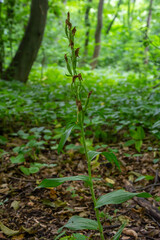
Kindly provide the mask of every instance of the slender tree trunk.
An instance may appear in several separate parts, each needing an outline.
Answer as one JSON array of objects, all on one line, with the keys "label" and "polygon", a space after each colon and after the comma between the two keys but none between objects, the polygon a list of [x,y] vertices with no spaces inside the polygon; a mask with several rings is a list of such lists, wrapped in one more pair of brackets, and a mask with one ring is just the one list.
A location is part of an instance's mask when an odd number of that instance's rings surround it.
[{"label": "slender tree trunk", "polygon": [[117,6],[117,10],[113,18],[108,27],[106,31],[106,35],[108,35],[111,29],[113,24],[114,24],[115,19],[117,18],[120,6],[122,2],[122,0],[119,0]]},{"label": "slender tree trunk", "polygon": [[135,8],[136,0],[133,0],[132,10],[131,11],[130,15],[132,22],[134,17],[134,12]]},{"label": "slender tree trunk", "polygon": [[17,80],[22,82],[26,82],[32,66],[35,60],[42,41],[44,31],[45,27],[47,14],[48,6],[48,0],[32,0],[30,17],[26,31],[17,51],[9,66],[6,70],[3,75],[3,79],[8,80],[13,80],[11,79]]},{"label": "slender tree trunk", "polygon": [[128,17],[127,21],[128,19],[128,29],[130,33],[130,27],[131,29],[130,23],[131,11],[130,6],[131,8],[131,2],[130,1],[132,0],[128,0],[128,14],[127,19]]},{"label": "slender tree trunk", "polygon": [[84,52],[84,53],[85,58],[88,54],[88,49],[89,37],[90,29],[89,14],[91,6],[92,0],[88,0],[87,6],[85,14],[85,25],[87,30],[86,31],[85,37]]},{"label": "slender tree trunk", "polygon": [[0,23],[1,21],[0,28],[0,78],[1,78],[3,70],[4,58],[4,48],[3,35],[3,31],[2,16],[2,2],[0,2]]},{"label": "slender tree trunk", "polygon": [[[147,42],[148,37],[148,33],[150,26],[152,14],[152,10],[153,0],[150,0],[149,8],[147,20],[146,28],[145,37],[144,41]],[[144,63],[147,64],[148,64],[149,58],[148,52],[149,50],[149,46],[148,43],[145,49],[145,58]]]},{"label": "slender tree trunk", "polygon": [[99,56],[100,50],[101,44],[100,46],[101,40],[101,34],[102,24],[102,20],[103,8],[104,0],[99,0],[98,12],[97,17],[97,25],[95,35],[95,45],[93,57],[93,60],[91,64],[92,69],[94,69],[96,67],[97,63],[97,59]]}]

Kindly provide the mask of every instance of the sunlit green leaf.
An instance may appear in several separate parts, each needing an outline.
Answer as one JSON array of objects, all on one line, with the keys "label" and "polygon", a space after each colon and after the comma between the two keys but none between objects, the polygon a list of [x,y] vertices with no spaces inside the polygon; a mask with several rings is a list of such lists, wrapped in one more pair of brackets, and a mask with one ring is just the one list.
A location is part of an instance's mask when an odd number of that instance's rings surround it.
[{"label": "sunlit green leaf", "polygon": [[61,232],[64,227],[69,229],[72,230],[82,230],[86,229],[91,230],[98,230],[98,225],[97,221],[85,218],[83,218],[78,216],[74,216],[70,218],[68,222],[68,223],[58,230],[58,232]]},{"label": "sunlit green leaf", "polygon": [[98,155],[102,153],[100,152],[92,151],[88,151],[89,162],[90,161],[91,161]]}]

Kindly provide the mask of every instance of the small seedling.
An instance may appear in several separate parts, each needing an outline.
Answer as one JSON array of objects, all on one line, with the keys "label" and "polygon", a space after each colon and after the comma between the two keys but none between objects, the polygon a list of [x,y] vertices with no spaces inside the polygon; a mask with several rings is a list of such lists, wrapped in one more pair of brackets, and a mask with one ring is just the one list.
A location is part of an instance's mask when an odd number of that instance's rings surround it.
[{"label": "small seedling", "polygon": [[[100,215],[99,208],[105,205],[110,204],[120,204],[136,196],[145,197],[149,197],[152,195],[145,193],[133,193],[127,192],[122,189],[115,191],[109,193],[102,196],[97,199],[95,194],[94,187],[94,181],[100,180],[92,177],[92,170],[91,166],[92,160],[101,154],[111,163],[116,165],[120,171],[120,165],[114,153],[112,152],[106,152],[88,151],[85,136],[85,115],[88,110],[89,102],[93,91],[88,92],[87,96],[84,96],[84,91],[82,74],[78,72],[77,67],[77,61],[79,56],[79,52],[80,48],[75,48],[75,39],[76,27],[72,27],[72,23],[70,21],[70,15],[68,12],[65,26],[65,30],[66,36],[69,42],[70,54],[65,54],[65,59],[68,72],[67,76],[71,78],[71,89],[74,100],[77,107],[77,112],[76,121],[68,123],[64,132],[62,135],[58,148],[58,153],[61,152],[67,140],[71,133],[75,128],[80,130],[81,138],[81,142],[83,146],[88,168],[88,175],[82,175],[66,177],[47,179],[43,180],[38,187],[56,187],[62,184],[67,181],[84,181],[89,187],[93,202],[96,220],[85,218],[78,216],[72,216],[66,224],[58,230],[59,236],[55,239],[59,239],[62,235],[62,229],[67,228],[74,231],[87,229],[99,231],[101,240],[105,239],[103,231],[103,227],[100,220]],[[113,238],[113,240],[118,240],[125,226],[125,222]],[[76,239],[81,239],[79,238],[73,238]]]},{"label": "small seedling", "polygon": [[130,135],[132,139],[126,142],[125,145],[126,146],[130,146],[134,144],[137,151],[140,152],[141,150],[141,149],[143,142],[144,137],[145,139],[145,134],[144,129],[140,126],[135,130],[136,129],[131,129],[130,131]]}]

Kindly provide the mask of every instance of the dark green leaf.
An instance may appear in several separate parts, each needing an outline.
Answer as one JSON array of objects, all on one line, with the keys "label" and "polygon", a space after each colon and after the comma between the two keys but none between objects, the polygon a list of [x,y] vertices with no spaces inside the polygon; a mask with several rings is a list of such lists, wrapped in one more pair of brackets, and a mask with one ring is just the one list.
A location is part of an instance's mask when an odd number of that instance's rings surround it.
[{"label": "dark green leaf", "polygon": [[144,192],[145,193],[132,193],[125,191],[121,189],[121,190],[114,191],[102,196],[98,199],[96,204],[96,208],[98,208],[105,205],[112,204],[120,204],[136,196],[138,197],[142,197],[147,198],[153,196],[149,194]]},{"label": "dark green leaf", "polygon": [[10,158],[11,162],[15,164],[16,163],[21,163],[25,161],[24,156],[23,154],[19,154],[15,157],[12,157]]},{"label": "dark green leaf", "polygon": [[56,187],[62,184],[67,181],[79,181],[79,180],[89,183],[89,178],[88,176],[80,175],[78,176],[74,176],[66,177],[58,178],[44,179],[38,186],[38,188]]},{"label": "dark green leaf", "polygon": [[119,240],[120,237],[122,232],[126,225],[126,223],[123,223],[118,231],[114,236],[112,240]]},{"label": "dark green leaf", "polygon": [[69,136],[72,130],[75,126],[75,122],[74,124],[69,124],[66,128],[64,133],[62,134],[60,142],[58,146],[58,153],[60,153]]},{"label": "dark green leaf", "polygon": [[114,163],[115,163],[116,167],[117,166],[120,171],[121,171],[120,166],[120,165],[117,158],[114,153],[104,152],[102,152],[102,156],[103,154],[109,162]]}]

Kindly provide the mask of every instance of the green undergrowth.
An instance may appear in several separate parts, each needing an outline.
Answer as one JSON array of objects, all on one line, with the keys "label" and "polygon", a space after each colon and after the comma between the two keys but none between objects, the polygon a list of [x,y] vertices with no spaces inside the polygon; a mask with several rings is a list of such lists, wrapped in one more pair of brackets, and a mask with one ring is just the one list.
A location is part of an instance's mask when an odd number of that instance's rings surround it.
[{"label": "green undergrowth", "polygon": [[[159,131],[160,127],[160,93],[159,88],[152,88],[156,83],[150,75],[147,80],[145,76],[140,76],[133,72],[125,73],[116,70],[110,69],[106,71],[105,69],[93,71],[86,67],[83,73],[82,72],[85,86],[84,91],[88,92],[90,88],[93,91],[92,95],[92,99],[88,116],[85,121],[88,137],[91,137],[98,141],[104,141],[112,139],[112,141],[117,141],[116,134],[126,129],[129,135],[131,130],[136,130],[140,125],[147,133],[149,132],[157,138],[160,139],[160,135]],[[40,71],[35,70],[31,72],[30,79],[26,85],[15,81],[9,82],[0,80],[0,127],[1,131],[0,136],[4,133],[10,133],[18,131],[20,129],[26,130],[32,127],[38,127],[42,126],[55,127],[59,124],[64,127],[68,120],[75,116],[76,108],[72,107],[74,106],[70,89],[70,79],[64,76],[65,69],[55,66],[51,66],[44,70],[43,77],[44,78],[40,79]]]}]

